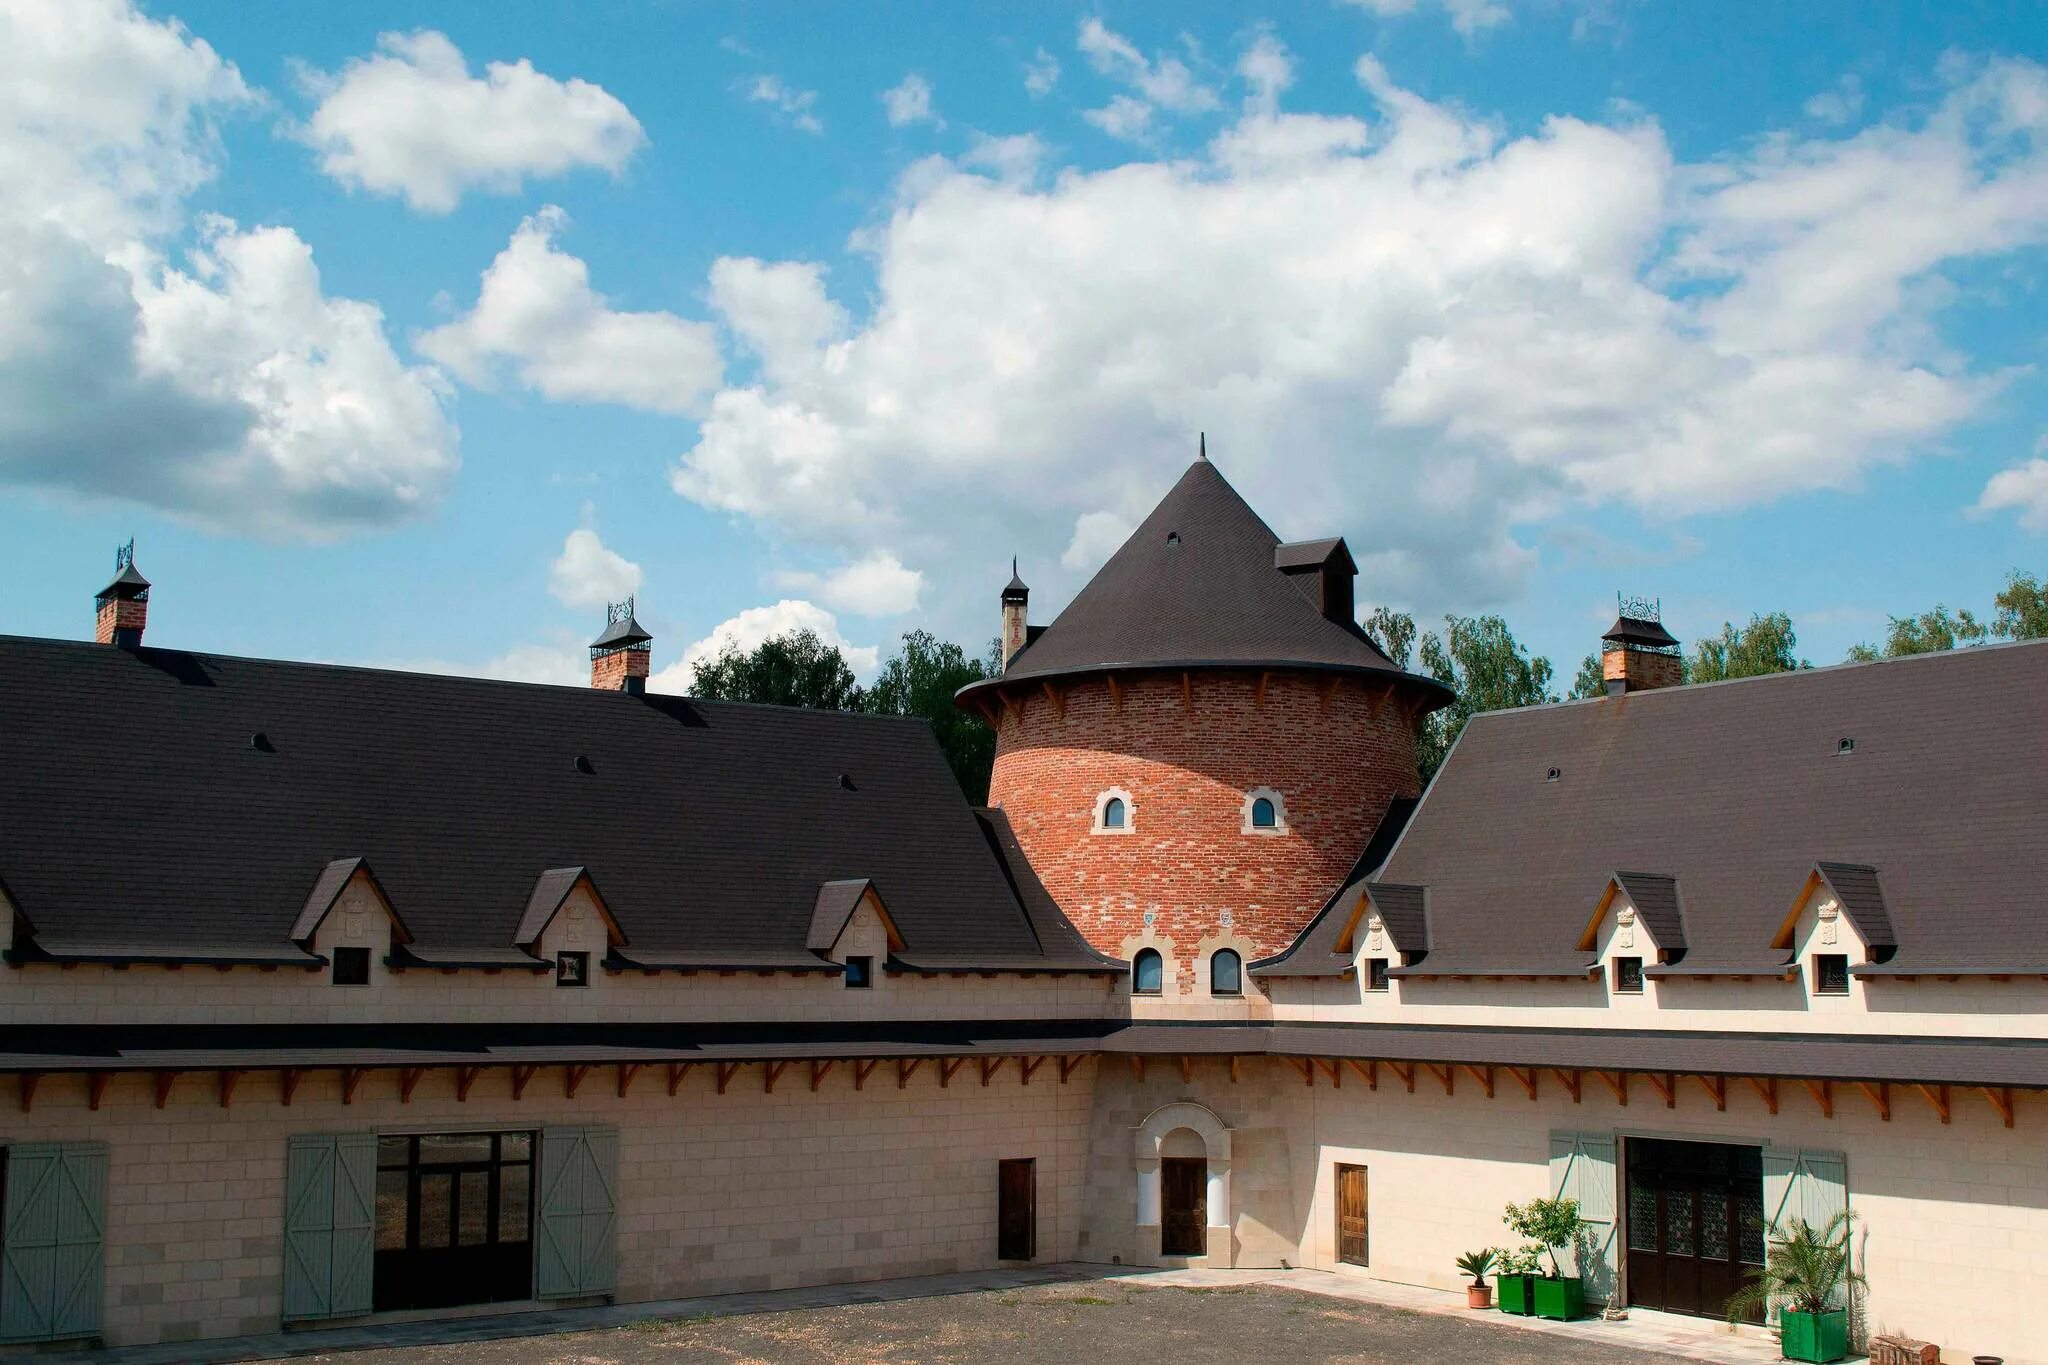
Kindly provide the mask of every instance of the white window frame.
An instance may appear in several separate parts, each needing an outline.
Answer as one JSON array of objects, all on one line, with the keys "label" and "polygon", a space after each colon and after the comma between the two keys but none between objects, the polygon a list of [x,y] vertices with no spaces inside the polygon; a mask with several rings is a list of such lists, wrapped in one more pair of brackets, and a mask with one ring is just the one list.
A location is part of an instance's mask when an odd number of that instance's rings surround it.
[{"label": "white window frame", "polygon": [[[1128,835],[1134,831],[1137,807],[1129,792],[1121,788],[1110,788],[1099,793],[1095,800],[1091,833],[1101,835]],[[1121,826],[1110,826],[1105,823],[1105,814],[1107,807],[1112,800],[1119,800],[1123,803],[1124,821]]]},{"label": "white window frame", "polygon": [[[1269,787],[1261,786],[1246,793],[1242,805],[1242,832],[1247,835],[1268,836],[1285,835],[1288,831],[1288,820],[1285,799],[1278,791]],[[1274,824],[1269,827],[1256,826],[1252,820],[1255,804],[1262,799],[1271,802],[1274,812]]]}]

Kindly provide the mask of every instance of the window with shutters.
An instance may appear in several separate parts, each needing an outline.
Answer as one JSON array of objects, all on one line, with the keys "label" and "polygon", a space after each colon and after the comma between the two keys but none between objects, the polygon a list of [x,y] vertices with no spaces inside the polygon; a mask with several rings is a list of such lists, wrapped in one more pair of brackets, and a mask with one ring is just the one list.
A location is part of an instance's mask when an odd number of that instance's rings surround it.
[{"label": "window with shutters", "polygon": [[376,1136],[367,1132],[332,1135],[298,1135],[289,1139],[287,1155],[282,1302],[282,1315],[287,1322],[368,1314],[372,1309],[375,1226]]},{"label": "window with shutters", "polygon": [[588,1297],[609,1294],[616,1288],[616,1255],[618,1135],[614,1128],[566,1127],[543,1130],[537,1188],[535,1231],[535,1293],[542,1298]]},{"label": "window with shutters", "polygon": [[99,1143],[22,1143],[5,1150],[0,1178],[4,1178],[4,1221],[0,1221],[0,1340],[15,1342],[71,1340],[96,1336],[101,1330],[104,1289],[107,1148]]}]

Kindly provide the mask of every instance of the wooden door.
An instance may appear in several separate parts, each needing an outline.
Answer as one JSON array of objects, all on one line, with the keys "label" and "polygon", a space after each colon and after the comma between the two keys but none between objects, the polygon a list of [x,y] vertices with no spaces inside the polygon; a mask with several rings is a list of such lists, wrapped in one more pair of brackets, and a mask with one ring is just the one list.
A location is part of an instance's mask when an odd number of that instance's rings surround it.
[{"label": "wooden door", "polygon": [[1206,1254],[1206,1160],[1202,1158],[1162,1158],[1161,1164],[1162,1224],[1162,1254],[1172,1256],[1200,1256]]},{"label": "wooden door", "polygon": [[999,1164],[998,1259],[1026,1261],[1035,1258],[1035,1159],[1002,1159]]},{"label": "wooden door", "polygon": [[1705,1143],[1632,1139],[1628,1143],[1627,1204],[1628,1300],[1633,1305],[1709,1317],[1722,1316],[1728,1298],[1745,1283],[1748,1270],[1762,1262],[1764,1249],[1761,1168],[1759,1149]]},{"label": "wooden door", "polygon": [[1368,1177],[1367,1167],[1341,1164],[1336,1167],[1337,1258],[1344,1263],[1365,1266],[1369,1264]]}]

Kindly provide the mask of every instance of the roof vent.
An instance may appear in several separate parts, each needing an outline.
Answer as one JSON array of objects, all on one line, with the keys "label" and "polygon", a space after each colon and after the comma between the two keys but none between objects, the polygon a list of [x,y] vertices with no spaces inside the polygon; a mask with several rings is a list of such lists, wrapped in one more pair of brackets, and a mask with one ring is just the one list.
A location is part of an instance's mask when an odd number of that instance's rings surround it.
[{"label": "roof vent", "polygon": [[1855,740],[1851,737],[1843,737],[1838,742],[1838,754],[1847,754],[1853,752],[1855,747]]},{"label": "roof vent", "polygon": [[1561,769],[1557,767],[1552,767],[1547,770],[1546,781],[1550,782],[1554,782],[1559,780],[1561,776]]},{"label": "roof vent", "polygon": [[1178,547],[1181,542],[1181,537],[1177,531],[1169,531],[1166,538],[1166,542],[1169,547]]},{"label": "roof vent", "polygon": [[850,775],[843,773],[837,777],[838,786],[843,790],[851,792],[857,790],[856,786]]},{"label": "roof vent", "polygon": [[275,753],[275,747],[266,732],[259,731],[252,733],[250,739],[250,748],[256,751],[266,753]]},{"label": "roof vent", "polygon": [[584,774],[594,774],[594,766],[590,758],[585,755],[577,755],[574,761],[575,771]]}]

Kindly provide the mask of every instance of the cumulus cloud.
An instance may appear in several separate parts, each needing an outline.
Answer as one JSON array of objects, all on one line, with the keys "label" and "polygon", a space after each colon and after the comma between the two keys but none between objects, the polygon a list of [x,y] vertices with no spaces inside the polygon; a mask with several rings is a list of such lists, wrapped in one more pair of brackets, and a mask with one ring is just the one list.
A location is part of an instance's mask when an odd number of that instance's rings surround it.
[{"label": "cumulus cloud", "polygon": [[442,383],[433,372],[399,362],[374,304],[325,295],[309,246],[287,227],[244,228],[223,217],[201,221],[192,248],[174,257],[167,244],[188,227],[186,199],[219,170],[218,120],[253,102],[237,70],[174,21],[152,22],[121,0],[85,0],[69,5],[0,4],[0,225],[0,473],[0,481],[127,499],[218,530],[324,539],[401,520],[434,504],[456,472],[455,434],[442,409]]},{"label": "cumulus cloud", "polygon": [[881,94],[888,123],[893,127],[902,127],[922,122],[937,122],[932,105],[932,87],[927,79],[917,73],[910,73],[897,85]]},{"label": "cumulus cloud", "polygon": [[404,198],[416,211],[449,213],[469,188],[514,194],[529,177],[554,176],[585,166],[618,174],[646,140],[641,126],[622,102],[597,85],[578,79],[562,81],[537,72],[528,60],[489,63],[482,78],[472,74],[462,53],[443,33],[428,31],[380,34],[375,55],[350,60],[339,72],[301,71],[302,88],[319,102],[297,135],[318,152],[322,171],[342,184]]},{"label": "cumulus cloud", "polygon": [[619,601],[638,592],[644,577],[641,567],[607,547],[594,529],[584,527],[571,531],[550,567],[549,590],[562,603],[573,608],[595,608]]},{"label": "cumulus cloud", "polygon": [[1062,567],[1081,574],[1090,574],[1104,563],[1129,537],[1135,527],[1133,521],[1116,513],[1104,511],[1090,511],[1082,514],[1076,519],[1072,536],[1060,559]]},{"label": "cumulus cloud", "polygon": [[905,567],[894,553],[879,551],[826,573],[784,571],[775,576],[776,585],[784,590],[812,593],[834,608],[860,615],[873,617],[906,613],[917,608],[924,581],[921,572]]},{"label": "cumulus cloud", "polygon": [[492,385],[499,366],[509,366],[519,382],[553,400],[613,403],[648,411],[681,414],[695,411],[704,394],[718,384],[723,370],[714,327],[666,312],[621,312],[591,288],[587,264],[557,248],[554,238],[569,222],[561,209],[551,206],[525,220],[482,275],[477,302],[470,312],[417,338],[418,348],[474,386]]},{"label": "cumulus cloud", "polygon": [[783,599],[773,604],[748,609],[719,624],[707,636],[689,645],[678,662],[655,672],[648,683],[651,691],[687,694],[692,686],[694,664],[716,658],[728,648],[748,652],[770,639],[801,630],[810,630],[826,644],[837,647],[857,676],[870,677],[879,669],[880,647],[852,645],[840,631],[835,614],[805,599]]},{"label": "cumulus cloud", "polygon": [[1423,7],[1440,8],[1449,19],[1455,31],[1469,37],[1481,31],[1507,22],[1513,17],[1507,5],[1500,0],[1344,0],[1349,3],[1383,18],[1396,18],[1408,15]]},{"label": "cumulus cloud", "polygon": [[1076,45],[1097,71],[1129,85],[1146,101],[1175,113],[1200,113],[1221,107],[1215,91],[1204,85],[1189,66],[1179,58],[1163,53],[1149,60],[1133,43],[1092,17],[1082,21]]},{"label": "cumulus cloud", "polygon": [[[904,180],[891,215],[855,239],[873,261],[875,302],[863,318],[833,330],[800,320],[769,372],[718,391],[673,480],[683,495],[819,543],[994,561],[994,527],[1051,559],[1063,543],[1084,560],[1083,514],[1142,515],[1208,430],[1212,454],[1287,535],[1352,532],[1370,596],[1468,608],[1512,594],[1533,558],[1517,530],[1579,507],[1620,502],[1662,519],[1853,483],[1873,465],[1908,458],[1973,413],[1999,382],[1936,340],[1940,270],[2039,241],[2048,225],[2041,67],[2014,61],[1949,71],[1933,105],[1846,135],[1765,137],[1698,165],[1680,164],[1654,122],[1557,117],[1512,138],[1493,120],[1404,90],[1371,58],[1357,66],[1365,110],[1293,115],[1279,109],[1283,56],[1270,48],[1247,58],[1248,106],[1202,156],[1065,172],[1042,184],[933,158]],[[792,277],[782,306],[807,319],[828,306],[815,276]]]},{"label": "cumulus cloud", "polygon": [[845,311],[825,295],[823,266],[806,262],[767,263],[756,258],[725,258],[715,261],[709,275],[711,304],[746,349],[759,359],[766,374],[777,377],[802,368],[822,345],[838,337],[846,327]]},{"label": "cumulus cloud", "polygon": [[815,111],[819,96],[817,91],[799,89],[790,85],[776,74],[761,74],[741,83],[739,88],[749,102],[767,105],[780,122],[806,132],[822,135],[825,126]]},{"label": "cumulus cloud", "polygon": [[1034,133],[1001,136],[977,133],[972,136],[970,148],[960,157],[961,164],[968,167],[989,170],[1000,180],[1029,182],[1035,179],[1047,154],[1047,145]]},{"label": "cumulus cloud", "polygon": [[1042,97],[1055,87],[1061,74],[1061,67],[1057,57],[1040,46],[1031,61],[1026,64],[1024,82],[1027,92],[1034,98]]},{"label": "cumulus cloud", "polygon": [[591,681],[587,647],[563,634],[549,640],[528,642],[512,646],[498,655],[479,661],[467,662],[436,658],[369,661],[365,666],[394,669],[401,671],[566,686],[588,687]]},{"label": "cumulus cloud", "polygon": [[1993,475],[1984,488],[1974,510],[1981,514],[2003,511],[2016,511],[2020,524],[2028,530],[2048,533],[2048,453],[2048,435],[2036,444],[2036,456]]},{"label": "cumulus cloud", "polygon": [[1101,108],[1085,110],[1082,117],[1111,137],[1128,142],[1141,143],[1147,141],[1152,133],[1153,106],[1144,100],[1121,94],[1112,97],[1109,103]]}]

